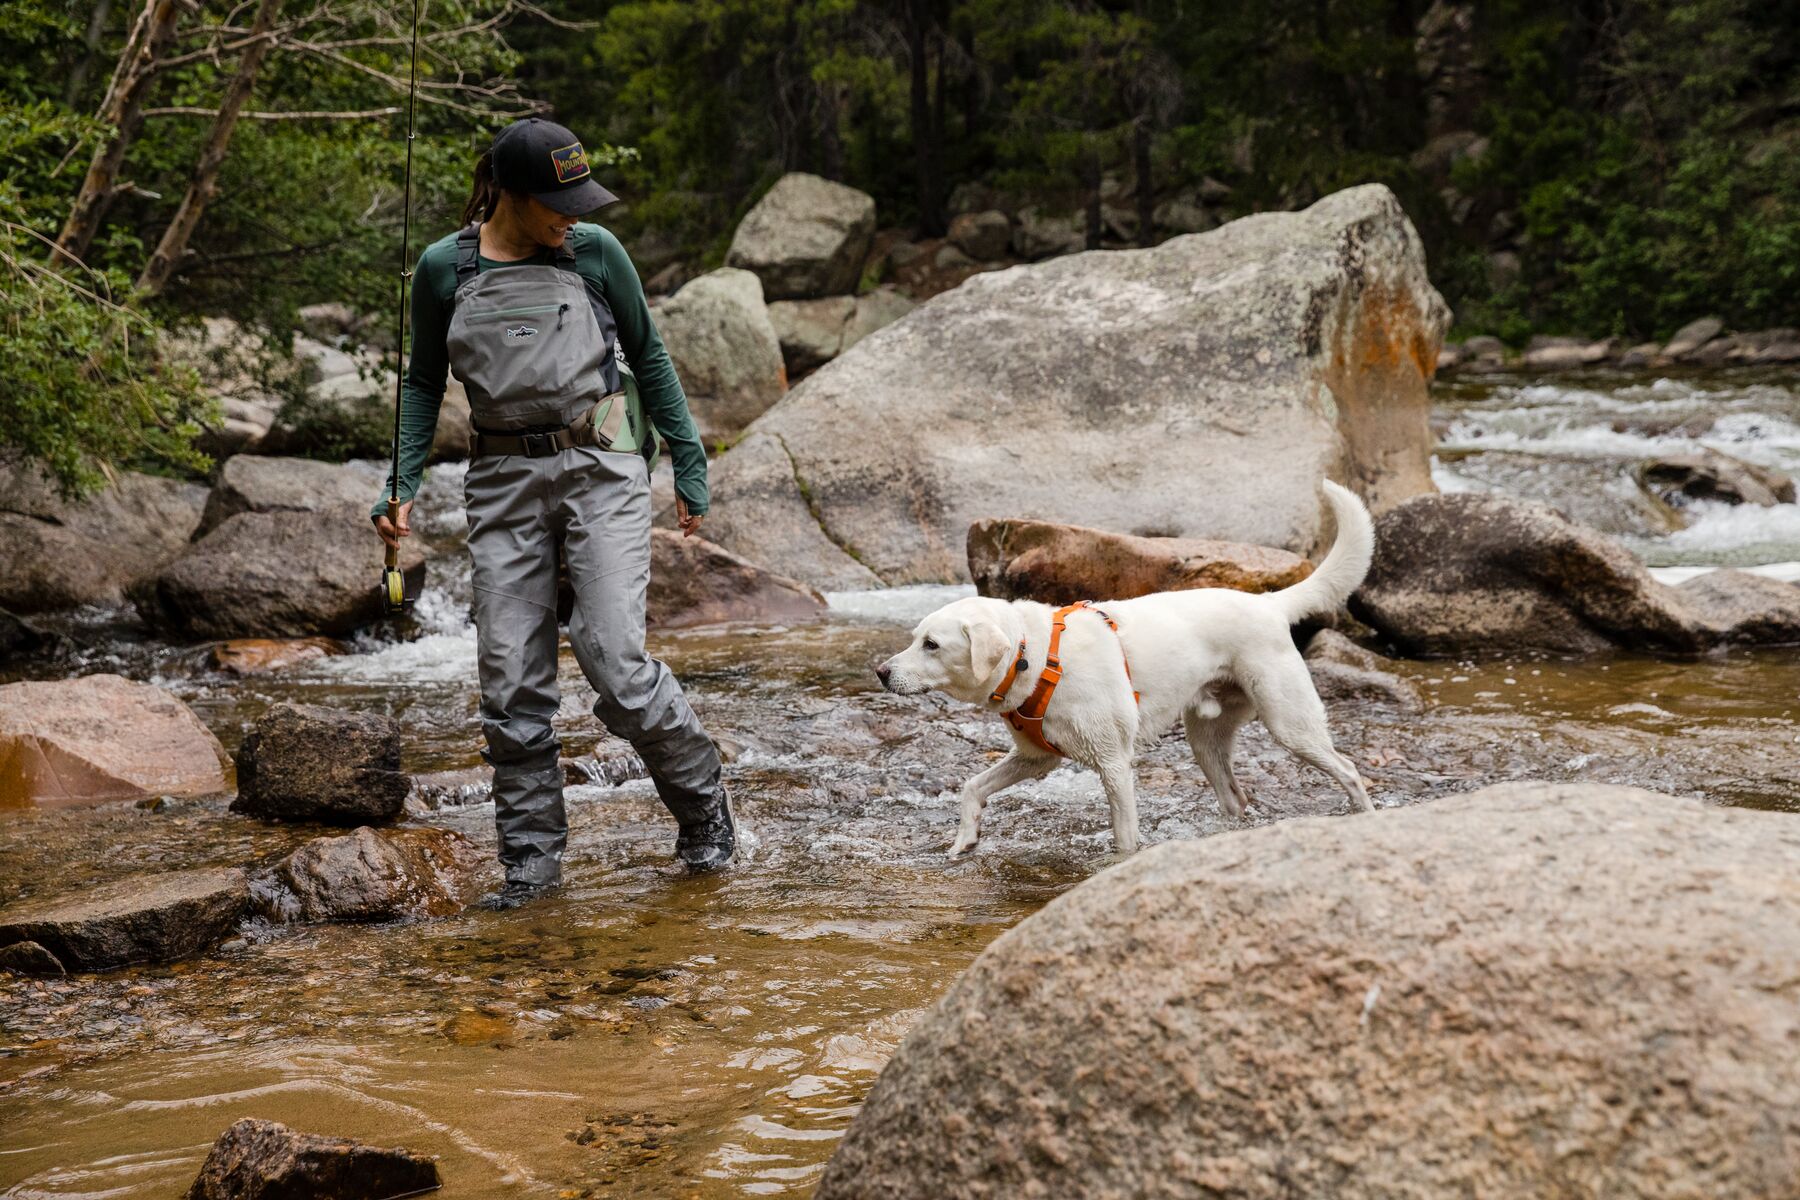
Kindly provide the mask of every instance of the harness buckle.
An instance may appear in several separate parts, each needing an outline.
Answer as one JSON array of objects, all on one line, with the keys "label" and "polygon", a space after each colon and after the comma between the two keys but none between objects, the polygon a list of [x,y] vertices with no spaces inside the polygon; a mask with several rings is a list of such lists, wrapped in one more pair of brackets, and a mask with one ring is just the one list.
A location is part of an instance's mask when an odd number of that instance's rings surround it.
[{"label": "harness buckle", "polygon": [[524,455],[531,458],[546,457],[556,454],[559,450],[554,433],[533,433],[527,432],[520,435]]}]

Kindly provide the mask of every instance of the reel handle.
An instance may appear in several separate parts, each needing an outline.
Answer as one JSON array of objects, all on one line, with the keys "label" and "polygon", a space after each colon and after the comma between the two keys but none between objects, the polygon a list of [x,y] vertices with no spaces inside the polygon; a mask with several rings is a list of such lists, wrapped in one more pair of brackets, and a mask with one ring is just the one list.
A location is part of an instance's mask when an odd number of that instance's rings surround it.
[{"label": "reel handle", "polygon": [[[385,563],[383,571],[383,595],[386,612],[391,615],[396,615],[404,611],[406,600],[403,576],[398,567],[399,559],[398,540],[385,547]],[[398,528],[401,501],[391,497],[387,502],[387,516],[391,526]]]}]

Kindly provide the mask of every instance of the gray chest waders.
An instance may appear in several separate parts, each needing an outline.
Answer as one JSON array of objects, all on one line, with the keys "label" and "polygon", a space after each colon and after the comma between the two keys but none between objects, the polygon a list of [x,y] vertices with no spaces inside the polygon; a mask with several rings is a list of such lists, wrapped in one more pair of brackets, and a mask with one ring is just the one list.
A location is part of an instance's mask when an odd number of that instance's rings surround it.
[{"label": "gray chest waders", "polygon": [[559,881],[567,830],[559,742],[552,723],[560,704],[556,605],[559,553],[575,597],[567,636],[582,671],[597,695],[594,712],[610,732],[633,744],[684,835],[716,825],[725,810],[718,755],[668,668],[645,652],[644,600],[649,577],[651,513],[647,463],[637,448],[650,434],[628,400],[611,311],[571,268],[531,264],[476,271],[474,226],[459,236],[458,288],[446,342],[452,369],[465,386],[480,441],[465,478],[485,757],[493,766],[495,811],[501,859],[509,884],[546,885]]}]

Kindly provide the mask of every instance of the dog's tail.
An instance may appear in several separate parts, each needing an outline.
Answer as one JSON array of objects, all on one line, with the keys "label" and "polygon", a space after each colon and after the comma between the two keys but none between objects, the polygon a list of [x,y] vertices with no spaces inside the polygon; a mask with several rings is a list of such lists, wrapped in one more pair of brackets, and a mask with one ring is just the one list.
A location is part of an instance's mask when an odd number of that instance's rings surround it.
[{"label": "dog's tail", "polygon": [[1324,560],[1312,574],[1298,584],[1269,595],[1270,599],[1281,605],[1291,625],[1311,616],[1331,612],[1341,607],[1364,579],[1370,567],[1374,546],[1374,528],[1367,509],[1357,496],[1343,487],[1327,480],[1322,485],[1336,521],[1337,530],[1335,540]]}]

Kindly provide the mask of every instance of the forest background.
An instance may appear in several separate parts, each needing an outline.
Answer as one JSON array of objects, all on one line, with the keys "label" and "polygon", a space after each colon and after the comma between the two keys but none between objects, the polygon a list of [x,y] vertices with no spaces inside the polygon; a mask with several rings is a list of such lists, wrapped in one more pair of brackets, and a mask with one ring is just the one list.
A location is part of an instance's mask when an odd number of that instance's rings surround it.
[{"label": "forest background", "polygon": [[[1703,314],[1743,329],[1795,324],[1800,303],[1800,5],[1788,0],[1594,0],[1428,4],[1415,0],[626,0],[537,5],[520,0],[423,3],[410,239],[413,253],[458,222],[475,157],[499,128],[522,114],[550,114],[584,137],[601,178],[627,201],[605,213],[646,274],[667,261],[717,266],[739,218],[784,171],[809,170],[872,193],[882,225],[941,235],[961,186],[1049,212],[1084,212],[1089,246],[1153,241],[1154,206],[1202,188],[1229,215],[1301,207],[1343,186],[1379,180],[1395,190],[1424,238],[1434,281],[1455,309],[1458,334],[1495,333],[1516,344],[1534,332],[1654,339]],[[354,0],[9,0],[0,13],[0,449],[46,462],[69,489],[93,487],[114,464],[203,470],[194,442],[209,403],[192,376],[159,366],[158,337],[206,314],[227,314],[286,345],[302,305],[333,299],[392,322],[400,264],[412,8]],[[1139,214],[1125,237],[1102,217],[1103,203]]]}]

